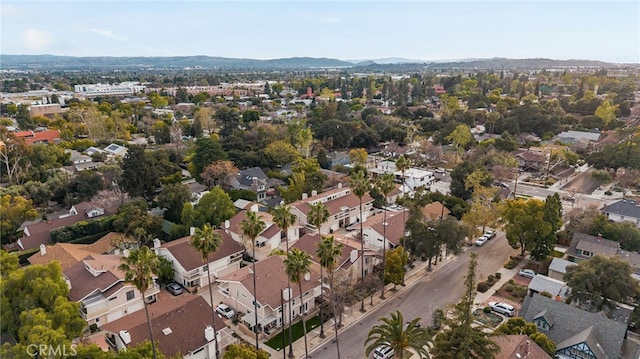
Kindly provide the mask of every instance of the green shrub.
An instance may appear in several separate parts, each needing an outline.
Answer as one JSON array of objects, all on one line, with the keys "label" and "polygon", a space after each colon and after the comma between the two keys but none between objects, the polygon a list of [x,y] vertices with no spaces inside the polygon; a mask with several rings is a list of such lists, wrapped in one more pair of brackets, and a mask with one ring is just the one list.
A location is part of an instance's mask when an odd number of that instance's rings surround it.
[{"label": "green shrub", "polygon": [[111,231],[113,230],[113,223],[116,216],[108,216],[92,220],[81,221],[72,225],[55,229],[50,232],[51,241],[55,243],[65,243],[77,239],[94,235],[99,233]]},{"label": "green shrub", "polygon": [[605,195],[610,196],[612,195],[612,192],[608,190],[604,192]]},{"label": "green shrub", "polygon": [[490,285],[491,285],[495,284],[496,280],[495,281],[495,276],[493,275],[489,275],[487,279],[487,283]]},{"label": "green shrub", "polygon": [[486,306],[483,308],[483,312],[486,313],[490,313],[492,312],[492,308],[490,306]]},{"label": "green shrub", "polygon": [[500,280],[501,278],[501,274],[500,272],[496,272],[494,275],[496,279]]},{"label": "green shrub", "polygon": [[487,282],[479,282],[477,285],[477,291],[483,293],[485,293],[489,288],[489,284],[488,286]]}]

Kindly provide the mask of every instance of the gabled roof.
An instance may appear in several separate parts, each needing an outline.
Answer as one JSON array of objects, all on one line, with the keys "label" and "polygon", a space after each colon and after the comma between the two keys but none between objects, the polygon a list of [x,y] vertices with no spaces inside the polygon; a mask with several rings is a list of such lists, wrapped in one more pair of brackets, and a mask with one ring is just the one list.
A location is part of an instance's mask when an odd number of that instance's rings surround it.
[{"label": "gabled roof", "polygon": [[[319,264],[320,260],[316,253],[320,240],[320,236],[316,233],[312,234],[306,232],[291,248],[297,248],[311,256],[313,261]],[[357,248],[353,247],[344,241],[334,235],[335,242],[342,244],[341,254],[337,261],[336,269],[346,269],[350,267],[352,263],[350,260],[350,255],[353,250],[357,250]]]},{"label": "gabled roof", "polygon": [[554,271],[560,273],[566,273],[566,269],[567,267],[572,265],[576,265],[576,263],[564,259],[558,258],[553,258],[549,267],[549,271]]},{"label": "gabled roof", "polygon": [[258,167],[254,167],[240,170],[237,176],[238,182],[242,185],[247,186],[251,186],[253,178],[257,178],[259,181],[263,181],[267,179],[266,174]]},{"label": "gabled roof", "polygon": [[[203,266],[203,260],[201,254],[195,251],[195,250],[190,243],[192,236],[188,236],[164,244],[160,247],[167,249],[186,271],[190,271],[196,268]],[[229,234],[222,230],[216,230],[213,232],[220,234],[222,238],[222,243],[219,248],[208,256],[208,262],[210,263],[215,261],[243,251],[243,247],[233,240]]]},{"label": "gabled roof", "polygon": [[615,256],[620,248],[620,244],[617,242],[583,233],[574,233],[571,243],[570,249],[576,249],[593,253],[596,255],[602,255],[608,257]]},{"label": "gabled roof", "polygon": [[548,354],[545,351],[526,335],[520,334],[522,335],[501,335],[492,337],[492,340],[500,347],[500,352],[496,354],[495,359],[514,359],[518,358],[535,359],[551,359],[552,357]]},{"label": "gabled roof", "polygon": [[42,244],[49,244],[51,240],[50,234],[51,230],[71,225],[87,218],[86,214],[71,215],[66,217],[53,219],[45,221],[44,220],[35,224],[27,226],[30,236],[25,235],[19,239],[22,244],[22,249],[26,250],[39,247]]},{"label": "gabled roof", "polygon": [[585,139],[591,141],[597,141],[600,137],[600,133],[598,132],[590,132],[570,130],[569,131],[565,131],[558,134],[557,137],[560,138],[581,139]]},{"label": "gabled roof", "polygon": [[[227,231],[241,235],[243,234],[241,226],[241,222],[246,219],[247,210],[242,210],[228,220],[229,227],[224,229],[228,230]],[[265,229],[260,235],[272,226],[276,226],[273,221],[273,217],[270,213],[266,212],[257,212],[256,216],[266,224]]]},{"label": "gabled roof", "polygon": [[432,220],[438,219],[442,215],[443,218],[449,215],[452,212],[448,208],[438,201],[435,201],[425,206],[422,211],[423,215],[428,218]]},{"label": "gabled roof", "polygon": [[558,296],[564,298],[568,290],[568,287],[566,283],[562,281],[546,276],[539,274],[533,278],[529,284],[528,289],[541,293],[541,292],[545,292],[549,293],[553,296]]},{"label": "gabled roof", "polygon": [[[283,262],[284,256],[271,256],[256,263],[256,289],[258,302],[264,305],[268,305],[274,309],[280,307],[281,299],[281,290],[286,288],[288,279]],[[248,293],[253,293],[253,286],[252,265],[249,265],[223,277],[218,278],[218,282],[238,282],[247,289]],[[302,279],[302,288],[303,292],[307,292],[320,285],[320,275],[311,267],[309,280]],[[292,284],[291,287],[293,297],[300,297],[300,292],[297,284]]]},{"label": "gabled roof", "polygon": [[627,217],[640,218],[640,204],[634,201],[628,200],[621,200],[604,207],[601,210],[602,213],[612,213],[620,215]]},{"label": "gabled roof", "polygon": [[[580,338],[585,338],[583,331],[592,326],[591,334],[607,355],[612,358],[620,358],[622,345],[625,337],[627,326],[624,320],[617,321],[608,318],[602,313],[592,313],[571,305],[542,296],[534,293],[532,297],[526,296],[519,313],[528,322],[532,322],[534,318],[545,310],[553,316],[553,326],[547,331],[543,331],[554,343],[572,342]],[[597,347],[589,345],[593,351],[598,351]]]},{"label": "gabled roof", "polygon": [[57,130],[49,130],[37,132],[32,131],[21,131],[14,133],[15,137],[24,139],[26,144],[31,145],[37,143],[53,143],[60,138],[60,132]]},{"label": "gabled roof", "polygon": [[[208,343],[205,337],[205,328],[211,324],[211,306],[199,295],[184,295],[169,301],[159,301],[149,306],[152,328],[159,351],[168,357],[176,357],[187,354],[204,346]],[[142,309],[113,322],[103,325],[102,329],[118,335],[121,330],[127,330],[131,337],[130,347],[150,339],[145,313]],[[225,326],[223,320],[216,320],[216,330],[222,330]],[[170,327],[170,331],[164,330]],[[182,298],[187,299],[185,303]]]},{"label": "gabled roof", "polygon": [[[63,271],[64,274],[71,284],[71,288],[69,292],[69,298],[73,301],[81,301],[89,295],[98,291],[104,293],[111,290],[115,285],[119,288],[123,286],[123,273],[117,269],[122,255],[109,255],[110,259],[100,255],[90,255]],[[94,268],[99,268],[104,271],[97,276],[95,276],[86,269],[84,265],[90,265]]]},{"label": "gabled roof", "polygon": [[[399,245],[404,235],[404,231],[405,227],[403,221],[403,217],[405,221],[409,218],[408,212],[403,216],[403,212],[393,212],[387,211],[386,218],[386,227],[384,220],[384,213],[377,214],[368,218],[363,224],[363,227],[369,227],[373,230],[381,235],[385,235],[387,240],[395,246]],[[385,226],[386,228],[386,234],[385,231]]]},{"label": "gabled roof", "polygon": [[560,343],[556,345],[556,350],[559,351],[563,349],[572,347],[579,344],[583,343],[587,344],[597,359],[608,359],[609,357],[599,343],[597,338],[595,334],[594,327],[590,325],[590,327],[580,332]]},{"label": "gabled roof", "polygon": [[28,258],[29,263],[33,265],[44,265],[53,261],[58,261],[63,271],[86,257],[96,253],[87,250],[86,245],[66,243],[58,243],[51,246],[47,246],[45,249],[45,255],[40,251],[34,254]]},{"label": "gabled roof", "polygon": [[548,326],[553,326],[554,324],[553,317],[549,311],[545,309],[541,312],[533,317],[532,320],[542,319],[550,325]]}]

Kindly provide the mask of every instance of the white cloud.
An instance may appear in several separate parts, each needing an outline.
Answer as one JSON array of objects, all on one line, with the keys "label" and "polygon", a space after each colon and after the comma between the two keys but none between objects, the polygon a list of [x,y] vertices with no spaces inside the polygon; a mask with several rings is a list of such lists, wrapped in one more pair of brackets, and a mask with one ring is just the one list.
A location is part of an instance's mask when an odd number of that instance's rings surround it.
[{"label": "white cloud", "polygon": [[112,31],[107,29],[101,29],[94,28],[90,29],[90,33],[91,32],[98,35],[120,41],[128,41],[128,37],[122,36],[116,34]]},{"label": "white cloud", "polygon": [[26,51],[45,51],[54,43],[54,39],[52,35],[45,31],[33,28],[30,28],[23,32],[22,37]]}]

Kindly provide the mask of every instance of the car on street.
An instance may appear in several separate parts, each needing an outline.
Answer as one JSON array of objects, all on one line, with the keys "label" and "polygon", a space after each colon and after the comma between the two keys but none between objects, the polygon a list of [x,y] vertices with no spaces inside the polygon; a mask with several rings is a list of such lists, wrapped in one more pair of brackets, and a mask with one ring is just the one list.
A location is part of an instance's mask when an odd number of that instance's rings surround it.
[{"label": "car on street", "polygon": [[563,197],[562,195],[562,200],[564,200],[569,202],[573,202],[575,201],[575,197],[572,195],[564,195]]},{"label": "car on street", "polygon": [[494,238],[496,235],[497,234],[495,230],[493,230],[489,229],[485,231],[484,236],[490,239]]},{"label": "car on street", "polygon": [[374,351],[374,353],[373,357],[376,359],[390,359],[394,357],[394,351],[390,346],[386,345],[382,345],[377,347]]},{"label": "car on street", "polygon": [[518,273],[519,276],[527,278],[531,278],[535,277],[537,273],[534,271],[530,269],[520,269]]},{"label": "car on street", "polygon": [[215,308],[216,312],[227,319],[231,319],[235,316],[235,311],[231,308],[225,304],[221,303]]},{"label": "car on street", "polygon": [[475,242],[476,247],[477,246],[481,246],[485,244],[487,242],[488,238],[489,237],[482,235],[484,236],[479,237]]},{"label": "car on street", "polygon": [[509,317],[513,317],[515,314],[515,308],[512,306],[506,303],[502,302],[489,302],[489,305],[493,311],[505,315]]},{"label": "car on street", "polygon": [[177,283],[174,282],[167,284],[166,289],[175,296],[179,295],[183,293],[183,288]]}]

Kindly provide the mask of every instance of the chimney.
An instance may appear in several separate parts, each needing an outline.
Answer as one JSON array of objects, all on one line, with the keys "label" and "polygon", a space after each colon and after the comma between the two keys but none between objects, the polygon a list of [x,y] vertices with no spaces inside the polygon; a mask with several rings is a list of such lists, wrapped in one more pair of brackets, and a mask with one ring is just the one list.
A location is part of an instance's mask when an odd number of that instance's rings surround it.
[{"label": "chimney", "polygon": [[190,227],[189,231],[189,235],[192,236],[195,234],[195,227]]},{"label": "chimney", "polygon": [[258,211],[258,206],[257,204],[253,204],[250,208],[250,211],[253,212],[257,213]]},{"label": "chimney", "polygon": [[317,190],[312,190],[311,193],[312,198],[313,196],[317,196],[318,192],[317,194]]},{"label": "chimney", "polygon": [[154,238],[153,243],[153,248],[155,249],[160,247],[161,246],[161,242],[160,242],[159,238]]},{"label": "chimney", "polygon": [[342,187],[342,183],[338,183],[338,188],[341,189]]},{"label": "chimney", "polygon": [[127,345],[131,343],[131,338],[130,333],[126,330],[121,330],[119,333],[120,336],[124,344]]},{"label": "chimney", "polygon": [[308,194],[306,193],[302,193],[302,200],[306,200],[308,198]]},{"label": "chimney", "polygon": [[208,325],[205,329],[205,339],[208,341],[206,342],[211,342],[214,338],[214,331],[212,326]]},{"label": "chimney", "polygon": [[600,233],[599,232],[597,238],[598,236],[598,240],[602,239],[602,234]]},{"label": "chimney", "polygon": [[224,223],[224,228],[226,229],[230,228],[230,222],[229,220],[225,220]]},{"label": "chimney", "polygon": [[41,256],[43,256],[47,254],[47,252],[46,245],[44,244],[40,244],[40,252]]}]

